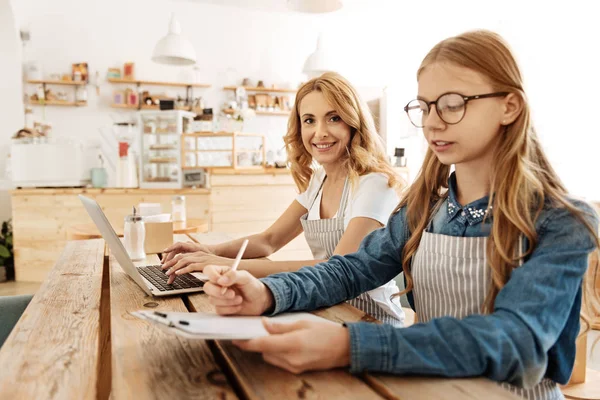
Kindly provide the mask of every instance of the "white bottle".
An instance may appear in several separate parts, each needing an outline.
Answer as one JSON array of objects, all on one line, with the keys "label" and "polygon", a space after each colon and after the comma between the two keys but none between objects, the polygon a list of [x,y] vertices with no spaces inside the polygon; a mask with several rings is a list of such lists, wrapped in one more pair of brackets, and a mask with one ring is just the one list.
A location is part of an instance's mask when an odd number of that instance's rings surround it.
[{"label": "white bottle", "polygon": [[124,241],[125,247],[132,261],[143,260],[147,257],[144,250],[145,232],[145,225],[142,216],[138,215],[135,207],[133,207],[133,214],[125,217],[124,232]]}]

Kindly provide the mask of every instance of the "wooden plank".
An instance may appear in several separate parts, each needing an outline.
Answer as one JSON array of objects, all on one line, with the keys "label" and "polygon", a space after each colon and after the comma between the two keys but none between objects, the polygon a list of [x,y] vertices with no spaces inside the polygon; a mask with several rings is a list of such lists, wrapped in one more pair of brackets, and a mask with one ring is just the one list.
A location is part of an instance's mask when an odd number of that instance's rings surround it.
[{"label": "wooden plank", "polygon": [[137,80],[118,78],[109,78],[108,80],[110,83],[121,84],[149,85],[156,86],[184,87],[208,88],[212,85],[208,84],[196,83],[174,82],[155,81],[143,80]]},{"label": "wooden plank", "polygon": [[81,242],[69,242],[52,271],[37,293],[0,351],[0,392],[4,399],[86,399],[103,398],[108,394],[97,391],[97,376],[99,365],[100,305],[104,249],[104,242],[100,240]]},{"label": "wooden plank", "polygon": [[187,398],[204,399],[233,399],[238,398],[224,377],[205,341],[197,340],[188,340],[163,332],[150,324],[130,316],[128,312],[143,309],[186,312],[186,308],[180,297],[156,298],[149,297],[125,274],[116,261],[111,257],[110,261],[111,285],[111,320],[113,359],[112,366],[112,390],[111,397],[115,399],[148,398],[160,399],[165,398],[183,399]]},{"label": "wooden plank", "polygon": [[[246,91],[255,92],[266,92],[264,93],[270,92],[291,93],[296,93],[298,89],[284,88],[276,88],[258,87],[242,86],[244,87]],[[225,85],[224,90],[231,90],[235,91],[236,90],[238,86],[226,86]]]},{"label": "wooden plank", "polygon": [[83,81],[77,81],[55,80],[27,80],[28,85],[29,84],[46,84],[59,85],[63,85],[80,86],[87,85],[87,82]]}]

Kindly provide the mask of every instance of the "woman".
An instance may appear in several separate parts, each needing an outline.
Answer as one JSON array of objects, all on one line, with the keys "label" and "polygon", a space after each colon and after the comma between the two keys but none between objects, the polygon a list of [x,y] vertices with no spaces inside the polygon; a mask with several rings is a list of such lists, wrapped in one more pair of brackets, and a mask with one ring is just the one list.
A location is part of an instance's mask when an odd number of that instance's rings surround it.
[{"label": "woman", "polygon": [[[336,73],[327,73],[306,83],[298,91],[285,139],[291,173],[301,193],[276,222],[265,231],[248,237],[249,243],[239,269],[248,271],[258,278],[275,273],[295,271],[304,266],[313,266],[335,255],[343,255],[355,252],[366,235],[384,226],[399,201],[395,189],[398,185],[398,179],[387,159],[368,109],[348,81]],[[169,283],[179,274],[202,270],[207,265],[230,265],[245,237],[216,245],[177,243],[165,250],[166,255],[163,267],[171,277]],[[353,299],[349,303],[383,321],[399,325],[403,321],[404,315],[398,299],[393,297],[398,291],[395,281],[391,280],[383,285]],[[315,260],[283,261],[255,260],[261,257],[268,257],[304,231]],[[314,161],[323,167],[313,170]]]}]

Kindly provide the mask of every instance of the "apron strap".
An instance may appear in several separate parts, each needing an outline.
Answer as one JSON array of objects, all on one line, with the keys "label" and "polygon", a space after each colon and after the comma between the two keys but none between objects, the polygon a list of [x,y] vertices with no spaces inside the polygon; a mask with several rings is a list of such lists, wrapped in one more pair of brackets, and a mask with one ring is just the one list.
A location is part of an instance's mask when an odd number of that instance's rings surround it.
[{"label": "apron strap", "polygon": [[349,196],[349,188],[348,183],[349,181],[348,176],[345,181],[342,195],[338,211],[338,218],[343,218],[345,213],[345,211]]},{"label": "apron strap", "polygon": [[[345,209],[348,201],[349,195],[348,176],[345,181],[342,196],[340,200],[340,203],[338,211],[338,218],[343,217],[345,213]],[[311,210],[319,195],[322,189],[327,176],[325,176],[318,189],[310,204],[308,211]],[[339,214],[341,210],[341,215]]]},{"label": "apron strap", "polygon": [[316,192],[308,209],[309,213],[312,208],[322,188],[327,177],[326,175],[325,175],[320,185],[318,190]]}]

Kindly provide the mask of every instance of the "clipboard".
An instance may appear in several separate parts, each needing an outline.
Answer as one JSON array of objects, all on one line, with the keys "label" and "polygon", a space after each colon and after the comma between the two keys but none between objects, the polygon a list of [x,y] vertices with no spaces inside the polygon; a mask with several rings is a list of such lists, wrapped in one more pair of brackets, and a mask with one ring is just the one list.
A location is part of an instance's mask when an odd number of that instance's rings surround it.
[{"label": "clipboard", "polygon": [[[135,317],[148,322],[169,334],[174,334],[189,339],[210,340],[247,340],[269,335],[263,325],[261,316],[223,316],[207,313],[170,312],[142,310],[128,313]],[[271,318],[274,322],[283,323],[291,323],[303,320],[336,324],[338,323],[304,312],[297,312],[293,313],[285,313]]]}]

